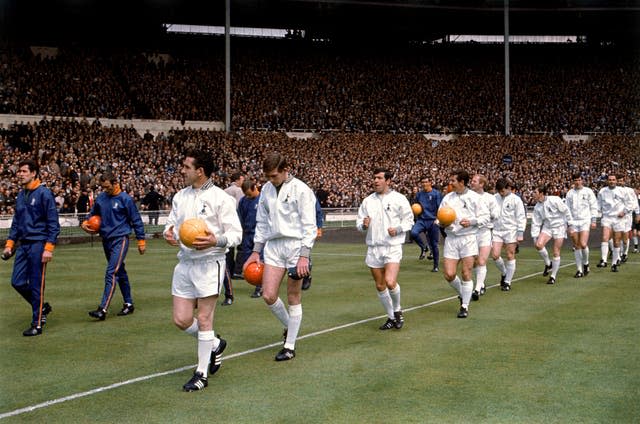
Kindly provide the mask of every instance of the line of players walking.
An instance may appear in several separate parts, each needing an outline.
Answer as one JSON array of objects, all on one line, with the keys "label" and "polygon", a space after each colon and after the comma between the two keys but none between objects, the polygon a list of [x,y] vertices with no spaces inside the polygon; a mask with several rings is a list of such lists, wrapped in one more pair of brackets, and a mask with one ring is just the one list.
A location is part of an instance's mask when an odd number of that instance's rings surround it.
[{"label": "line of players walking", "polygon": [[[488,183],[486,177],[477,173],[471,179],[467,171],[453,171],[449,183],[449,193],[444,196],[434,187],[428,175],[421,180],[422,188],[413,201],[422,207],[411,230],[411,237],[420,247],[419,260],[425,259],[425,252],[430,250],[434,263],[432,271],[438,271],[439,250],[438,246],[439,234],[445,236],[443,265],[445,278],[458,294],[460,299],[459,318],[467,318],[470,300],[477,300],[485,293],[486,263],[490,254],[501,275],[500,285],[502,291],[509,291],[516,268],[516,254],[519,243],[523,241],[527,218],[522,199],[514,193],[513,183],[502,177],[495,182],[495,195],[485,192]],[[611,255],[611,272],[618,272],[622,263],[627,260],[633,233],[634,252],[638,252],[638,234],[640,230],[640,210],[638,192],[624,184],[624,175],[609,175],[605,186],[600,189],[597,196],[584,183],[580,173],[572,175],[572,186],[564,199],[548,193],[548,185],[542,184],[534,189],[535,206],[533,210],[530,229],[535,248],[544,262],[543,276],[548,277],[547,284],[556,284],[561,261],[560,252],[567,233],[572,241],[576,267],[575,279],[589,275],[589,236],[600,216],[602,231],[601,258],[596,267],[606,268]],[[444,205],[453,207],[457,215],[456,221],[448,227],[438,227],[437,210]],[[545,246],[552,240],[551,256]],[[461,264],[460,278],[457,274],[457,263]],[[504,249],[506,260],[500,255]]]}]

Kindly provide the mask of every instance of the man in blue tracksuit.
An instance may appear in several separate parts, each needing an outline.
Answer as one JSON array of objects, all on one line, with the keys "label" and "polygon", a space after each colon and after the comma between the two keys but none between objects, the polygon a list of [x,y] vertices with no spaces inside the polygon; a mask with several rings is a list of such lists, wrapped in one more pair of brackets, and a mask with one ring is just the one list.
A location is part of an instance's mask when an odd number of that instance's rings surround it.
[{"label": "man in blue tracksuit", "polygon": [[23,332],[23,336],[36,336],[42,333],[42,327],[46,322],[47,315],[52,309],[49,303],[44,302],[46,264],[52,260],[53,252],[60,230],[57,210],[53,194],[47,187],[41,184],[38,178],[39,168],[38,164],[32,160],[24,160],[19,163],[17,176],[24,189],[19,192],[16,203],[16,209],[6,244],[2,254],[2,259],[7,260],[15,253],[16,257],[12,277],[12,286],[31,305],[32,311],[31,327]]},{"label": "man in blue tracksuit", "polygon": [[417,218],[411,230],[411,237],[418,245],[421,249],[421,253],[419,259],[424,259],[425,253],[427,249],[424,243],[420,237],[420,233],[425,233],[433,256],[433,272],[438,272],[439,254],[438,244],[440,231],[438,225],[434,225],[438,209],[443,197],[440,191],[434,188],[430,177],[424,176],[421,181],[422,190],[418,192],[415,200],[422,206],[422,212]]},{"label": "man in blue tracksuit", "polygon": [[[96,215],[100,216],[101,220],[99,232],[102,239],[103,247],[107,262],[105,277],[105,286],[102,299],[97,309],[88,313],[92,317],[104,321],[115,290],[116,282],[120,288],[124,301],[123,309],[116,315],[128,315],[134,312],[134,307],[129,279],[125,267],[125,259],[129,245],[129,236],[133,228],[135,233],[139,254],[144,254],[146,248],[144,226],[139,212],[132,198],[120,189],[116,176],[108,171],[100,176],[100,184],[103,191],[96,199],[88,217]],[[87,225],[87,220],[81,226],[87,233],[94,234]]]},{"label": "man in blue tracksuit", "polygon": [[[256,217],[258,205],[260,198],[260,193],[255,182],[246,178],[241,185],[244,196],[240,200],[238,206],[238,214],[243,231],[240,252],[242,253],[237,260],[243,264],[252,251],[254,246],[254,239],[256,223]],[[251,296],[253,298],[260,298],[262,295],[262,286],[258,285]]]}]

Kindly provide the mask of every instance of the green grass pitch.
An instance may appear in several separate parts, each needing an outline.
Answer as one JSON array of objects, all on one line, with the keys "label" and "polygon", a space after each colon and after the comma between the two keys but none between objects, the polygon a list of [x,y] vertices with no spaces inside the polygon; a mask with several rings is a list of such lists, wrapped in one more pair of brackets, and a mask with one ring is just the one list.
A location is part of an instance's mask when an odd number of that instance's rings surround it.
[{"label": "green grass pitch", "polygon": [[[368,270],[363,261],[366,248],[363,244],[333,244],[319,240],[313,252],[313,285],[303,296],[303,322],[294,360],[277,364],[273,359],[281,343],[282,328],[261,300],[249,298],[253,288],[243,281],[234,280],[236,303],[216,310],[215,329],[229,342],[223,365],[203,392],[183,393],[180,387],[190,378],[196,360],[196,340],[178,331],[171,321],[170,282],[177,251],[160,240],[151,240],[144,256],[130,248],[127,263],[137,311],[127,318],[114,315],[123,306],[118,292],[106,321],[94,322],[86,313],[97,306],[103,289],[104,259],[100,243],[59,246],[47,271],[47,300],[54,306],[43,336],[28,338],[21,335],[31,319],[28,306],[10,286],[11,261],[0,263],[0,423],[166,423],[213,422],[236,423],[503,423],[636,422],[640,416],[640,301],[640,255],[632,255],[618,274],[596,268],[599,252],[592,248],[590,276],[574,280],[573,254],[566,246],[562,253],[562,265],[556,286],[548,286],[541,275],[542,261],[531,247],[523,248],[519,255],[513,291],[505,293],[495,287],[499,276],[492,262],[488,263],[487,294],[471,304],[469,319],[457,319],[458,300],[440,273],[430,273],[430,261],[418,261],[417,246],[407,243],[399,279],[406,322],[402,330],[379,331],[378,327],[385,319]],[[280,297],[287,301],[283,286]]]}]

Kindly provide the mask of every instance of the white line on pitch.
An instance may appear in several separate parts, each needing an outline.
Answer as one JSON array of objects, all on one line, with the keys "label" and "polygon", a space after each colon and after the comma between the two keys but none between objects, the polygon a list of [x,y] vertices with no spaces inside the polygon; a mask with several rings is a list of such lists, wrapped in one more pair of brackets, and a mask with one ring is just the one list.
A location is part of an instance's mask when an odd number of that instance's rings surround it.
[{"label": "white line on pitch", "polygon": [[[8,418],[69,401],[85,397],[127,385],[181,372],[191,369],[197,364],[193,364],[170,370],[152,374],[131,379],[87,391],[78,393],[33,405],[0,414],[0,419]],[[298,340],[309,338],[351,327],[386,317],[386,315],[381,315],[310,333],[299,337]],[[232,359],[250,354],[275,347],[280,346],[283,342],[278,342],[224,356],[226,360]],[[442,299],[404,309],[405,312],[416,310],[446,302],[457,298],[457,296],[451,296]],[[537,272],[514,279],[514,282],[533,277],[541,273]],[[573,265],[573,263],[561,265],[561,268]],[[495,284],[486,287],[491,288],[499,286],[499,284]]]}]

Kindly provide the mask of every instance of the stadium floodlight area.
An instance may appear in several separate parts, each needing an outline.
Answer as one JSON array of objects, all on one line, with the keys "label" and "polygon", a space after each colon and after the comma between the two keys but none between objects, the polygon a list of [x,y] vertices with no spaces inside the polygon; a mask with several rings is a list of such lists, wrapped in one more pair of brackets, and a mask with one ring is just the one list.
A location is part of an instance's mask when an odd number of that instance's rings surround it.
[{"label": "stadium floodlight area", "polygon": [[[304,38],[305,31],[289,29],[265,28],[241,27],[230,27],[230,36],[262,38],[290,38],[294,37],[299,38]],[[225,34],[225,26],[219,26],[190,25],[186,24],[170,24],[166,23],[162,24],[168,33],[181,34],[196,34],[218,36]]]},{"label": "stadium floodlight area", "polygon": [[[545,35],[541,36],[527,35],[509,35],[509,42],[512,44],[522,44],[526,43],[535,44],[551,44],[574,43],[583,43],[586,38],[585,36],[571,35]],[[500,44],[504,42],[504,35],[449,35],[441,39],[435,41],[435,43],[471,43],[471,42],[483,44]]]}]

